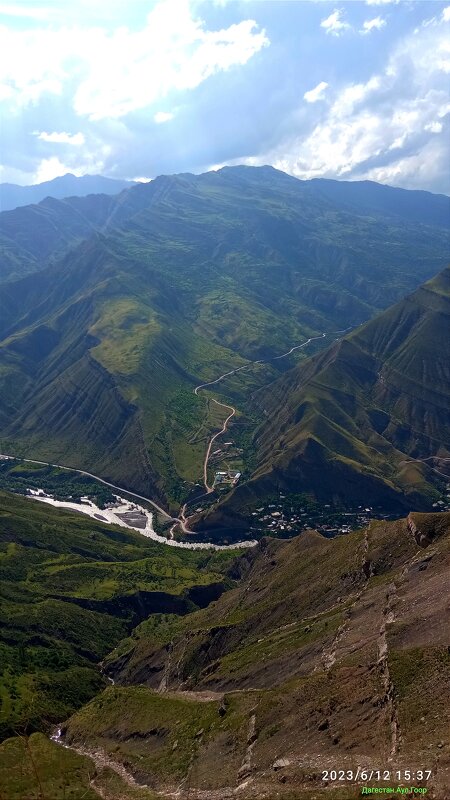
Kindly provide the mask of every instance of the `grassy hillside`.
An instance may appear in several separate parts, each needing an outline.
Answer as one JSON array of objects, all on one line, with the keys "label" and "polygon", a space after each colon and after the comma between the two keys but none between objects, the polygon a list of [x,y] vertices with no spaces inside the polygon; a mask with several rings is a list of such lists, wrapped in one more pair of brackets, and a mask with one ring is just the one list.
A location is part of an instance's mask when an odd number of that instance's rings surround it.
[{"label": "grassy hillside", "polygon": [[450,460],[449,416],[450,412],[450,373],[447,354],[450,349],[450,267],[409,297],[342,339],[324,352],[298,365],[272,384],[253,394],[252,403],[264,412],[265,420],[256,431],[253,442],[256,466],[250,481],[224,500],[198,527],[239,525],[239,511],[247,515],[272,488],[288,493],[298,491],[310,492],[320,503],[381,505],[387,510],[414,508],[426,510],[445,496]]},{"label": "grassy hillside", "polygon": [[[231,797],[237,788],[245,800],[278,797],[284,800],[349,800],[361,796],[361,785],[391,786],[395,770],[430,768],[432,775],[428,780],[415,779],[415,786],[426,786],[431,800],[446,798],[450,785],[448,694],[450,669],[445,588],[450,564],[450,514],[415,514],[404,520],[372,523],[368,529],[329,541],[312,532],[287,542],[265,539],[235,562],[233,573],[238,584],[208,608],[184,616],[152,615],[106,658],[106,672],[117,680],[63,724],[64,741],[97,764],[122,769],[122,787],[106,791],[106,797],[150,798],[155,790],[163,797],[179,788],[193,798]],[[322,769],[390,769],[391,781],[375,778],[322,781]],[[94,782],[99,790],[108,786],[100,772]],[[61,763],[57,779],[61,781],[68,767]],[[399,778],[393,785],[409,786],[408,778]],[[55,770],[59,754],[55,751],[51,762]]]},{"label": "grassy hillside", "polygon": [[[401,190],[388,189],[385,209],[370,187],[356,210],[354,200],[328,197],[315,182],[302,182],[271,169],[229,168],[199,176],[185,175],[161,178],[128,191],[117,208],[111,198],[72,198],[66,209],[102,228],[49,267],[16,283],[8,283],[1,318],[0,363],[0,415],[3,450],[89,469],[120,484],[152,495],[176,509],[201,477],[203,458],[209,436],[216,428],[204,398],[191,396],[194,386],[251,361],[274,357],[322,331],[334,338],[337,331],[360,323],[413,288],[441,267],[449,238],[439,214],[434,227],[424,210],[424,223],[417,222],[422,206],[416,196],[411,209],[405,200],[394,213],[393,197],[410,197]],[[275,379],[290,363],[274,360],[270,366],[241,375],[226,389],[244,412],[249,391]],[[444,208],[446,198],[433,201]],[[61,231],[69,230],[61,219]]]},{"label": "grassy hillside", "polygon": [[[102,195],[96,196],[97,214],[91,215],[88,200],[84,204],[84,208],[78,209],[76,199],[59,200],[49,197],[37,205],[29,205],[10,211],[5,211],[0,214],[0,253],[2,264],[0,283],[7,283],[39,271],[44,268],[49,260],[53,260],[92,234],[102,220],[106,220],[112,203],[112,198]],[[9,292],[6,285],[3,290]]]},{"label": "grassy hillside", "polygon": [[38,488],[49,494],[57,500],[70,500],[78,503],[82,497],[87,496],[94,501],[97,506],[104,509],[107,503],[114,502],[115,496],[110,488],[105,485],[86,476],[70,471],[57,468],[53,466],[21,461],[17,459],[1,459],[0,464],[0,488],[5,490],[24,495],[28,495],[28,490]]},{"label": "grassy hillside", "polygon": [[47,730],[51,724],[64,718],[107,684],[97,664],[137,624],[153,611],[184,614],[218,596],[227,582],[223,575],[233,554],[211,554],[177,550],[159,545],[134,532],[106,525],[78,514],[58,510],[0,491],[0,579],[1,583],[0,686],[1,705],[0,720],[0,737],[38,730]]}]

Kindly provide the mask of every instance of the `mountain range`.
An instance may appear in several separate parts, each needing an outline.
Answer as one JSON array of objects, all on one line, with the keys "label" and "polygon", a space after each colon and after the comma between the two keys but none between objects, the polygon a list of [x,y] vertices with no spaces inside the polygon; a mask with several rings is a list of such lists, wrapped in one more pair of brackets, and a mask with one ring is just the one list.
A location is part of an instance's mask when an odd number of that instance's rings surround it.
[{"label": "mountain range", "polygon": [[75,196],[82,196],[102,193],[107,195],[116,194],[125,189],[129,188],[134,182],[109,178],[99,175],[86,175],[79,177],[69,173],[51,180],[32,185],[25,186],[8,183],[0,183],[0,212],[31,204],[36,204],[48,197],[60,199]]},{"label": "mountain range", "polygon": [[[425,787],[430,800],[444,800],[450,793],[448,590],[450,519],[448,509],[450,474],[450,198],[363,182],[299,181],[272,168],[232,167],[200,175],[164,176],[114,194],[51,199],[0,213],[0,449],[4,490],[0,491],[0,797],[9,800],[153,800],[185,796],[195,800],[356,800],[364,787]],[[32,485],[85,501],[85,493],[103,508],[113,501],[115,488],[94,480],[96,476],[157,501],[183,522],[153,514],[154,526],[172,540],[154,542],[139,532],[19,496]],[[257,541],[243,551],[195,549],[196,538],[227,542],[246,537]],[[314,525],[316,509],[357,523],[330,530]],[[233,485],[215,482],[224,468],[237,478]],[[191,549],[176,547],[181,534],[190,538]],[[94,475],[73,473],[56,465],[76,467]]]},{"label": "mountain range", "polygon": [[[403,298],[445,266],[449,245],[449,197],[384,187],[368,182],[300,181],[271,168],[232,167],[201,175],[163,176],[109,198],[104,195],[53,200],[3,213],[0,218],[3,283],[0,322],[0,415],[3,451],[83,468],[153,497],[175,512],[202,478],[204,456],[211,433],[219,429],[226,414],[213,401],[217,396],[237,407],[232,434],[242,458],[243,483],[208,516],[209,525],[223,507],[245,509],[269,480],[283,472],[289,486],[301,484],[321,497],[332,488],[342,498],[342,483],[354,489],[401,506],[403,493],[418,507],[429,507],[434,471],[421,466],[396,468],[405,457],[445,456],[446,441],[436,450],[436,421],[414,434],[401,433],[401,425],[413,425],[412,414],[395,406],[391,389],[384,394],[394,410],[384,409],[381,386],[372,379],[378,370],[389,383],[395,371],[382,365],[400,335],[403,350],[414,333],[412,321],[422,314],[417,296],[418,311],[388,311],[388,340],[375,333],[377,325],[357,331],[306,366],[280,376],[295,363],[295,356],[276,361],[276,357],[311,339],[297,357],[304,357]],[[414,378],[427,390],[430,405],[446,370],[414,364]],[[431,346],[420,357],[430,358],[445,304],[445,292],[428,288],[441,309],[423,323]],[[241,366],[245,368],[227,382],[196,395],[193,388]],[[356,366],[344,387],[332,370],[349,353]],[[299,381],[307,380],[321,402],[299,395]],[[327,478],[321,491],[324,464],[336,461],[336,479]],[[361,366],[368,371],[362,382],[373,392],[367,403],[362,399]],[[293,465],[305,455],[315,468],[302,471]],[[437,403],[435,418],[446,411],[445,396]],[[341,410],[335,390],[343,392],[344,406]],[[311,380],[326,369],[327,379]]]}]

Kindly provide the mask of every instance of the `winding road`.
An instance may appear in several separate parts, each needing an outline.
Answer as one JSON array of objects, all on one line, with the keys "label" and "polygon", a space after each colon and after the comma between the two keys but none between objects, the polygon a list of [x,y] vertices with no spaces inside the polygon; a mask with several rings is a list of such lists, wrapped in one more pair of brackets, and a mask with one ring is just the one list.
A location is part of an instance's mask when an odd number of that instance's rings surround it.
[{"label": "winding road", "polygon": [[426,463],[431,460],[439,462],[446,462],[450,461],[450,458],[441,457],[437,456],[432,456],[422,459],[411,459],[400,461],[399,465],[405,464],[416,463],[422,463],[429,467],[430,469],[448,480],[449,480],[450,476],[449,474],[441,472],[439,469]]},{"label": "winding road", "polygon": [[[30,459],[8,454],[0,454],[0,458],[13,458],[28,463],[40,464],[74,472],[91,478],[119,492],[149,503],[169,522],[173,523],[170,532],[170,540],[155,534],[156,540],[173,546],[184,547],[188,546],[194,549],[202,549],[209,546],[218,549],[228,549],[230,545],[217,545],[202,543],[187,544],[182,542],[177,542],[174,538],[174,530],[179,526],[184,534],[192,533],[187,526],[188,520],[186,514],[187,502],[181,507],[179,517],[173,517],[152,499],[122,487],[116,485],[92,473],[66,465],[52,463],[34,459]],[[233,370],[228,371],[212,381],[195,386],[194,393],[197,397],[200,390],[217,384],[226,378],[239,372],[260,364],[268,363],[288,356],[297,350],[305,347],[311,342],[336,334],[346,333],[350,328],[343,330],[326,333],[311,337],[301,344],[294,346],[284,353],[261,360],[255,360]],[[213,442],[226,432],[230,421],[236,413],[236,408],[212,398],[212,402],[230,412],[224,421],[222,428],[213,435],[208,444],[203,466],[203,480],[206,492],[201,497],[212,493],[213,487],[208,482],[207,470]],[[256,545],[254,541],[234,543],[231,547],[250,547]],[[200,500],[197,495],[195,501]]]},{"label": "winding road", "polygon": [[[256,365],[263,364],[289,356],[293,352],[306,346],[312,341],[322,339],[326,337],[327,333],[323,333],[318,336],[311,337],[301,344],[293,346],[287,351],[278,356],[273,356],[267,359],[251,361],[247,364],[225,373],[213,380],[199,385],[194,389],[194,394],[198,396],[198,391],[217,384],[226,378],[239,372],[250,368]],[[213,398],[213,402],[231,412],[224,422],[222,429],[212,436],[208,445],[204,461],[203,470],[203,480],[206,491],[206,494],[210,494],[214,488],[208,484],[207,470],[213,442],[219,437],[226,432],[229,422],[236,413],[236,409]],[[181,514],[184,526],[187,520],[185,514],[186,508],[186,504],[184,504]],[[337,331],[336,333],[345,333],[345,331]],[[196,501],[201,498],[196,497]]]},{"label": "winding road", "polygon": [[213,402],[222,407],[227,408],[231,412],[225,420],[222,429],[213,436],[210,441],[208,447],[205,458],[204,465],[204,483],[206,490],[208,494],[213,491],[213,487],[208,484],[207,470],[211,449],[213,442],[227,430],[228,424],[231,419],[236,413],[236,409],[233,407],[220,402],[213,398]]},{"label": "winding road", "polygon": [[149,503],[169,521],[175,519],[151,499],[124,488],[113,484],[92,473],[65,465],[46,462],[39,460],[23,458],[18,456],[7,454],[0,454],[0,459],[15,459],[23,462],[44,465],[70,471],[89,477],[111,488],[115,489],[123,494],[124,493]]}]

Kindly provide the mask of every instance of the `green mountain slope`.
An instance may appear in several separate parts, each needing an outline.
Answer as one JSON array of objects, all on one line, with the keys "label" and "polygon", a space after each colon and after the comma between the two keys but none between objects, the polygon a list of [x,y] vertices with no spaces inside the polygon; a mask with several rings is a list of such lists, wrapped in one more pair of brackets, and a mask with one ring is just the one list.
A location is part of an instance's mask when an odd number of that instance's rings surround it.
[{"label": "green mountain slope", "polygon": [[[310,492],[324,503],[341,501],[345,504],[379,504],[394,510],[409,506],[428,508],[439,498],[434,489],[444,490],[450,474],[450,371],[448,359],[450,348],[450,267],[407,298],[337,342],[329,349],[299,365],[275,382],[254,395],[253,402],[265,412],[265,421],[255,433],[257,468],[247,486],[239,487],[222,505],[231,512],[250,505],[272,487],[290,491]],[[218,521],[221,507],[213,513]]]},{"label": "green mountain slope", "polygon": [[[445,590],[450,562],[450,514],[413,514],[394,523],[373,522],[368,529],[329,541],[312,531],[288,542],[263,539],[255,549],[238,558],[231,571],[238,584],[209,607],[183,616],[152,614],[106,658],[106,673],[117,681],[62,724],[64,743],[97,766],[95,784],[101,796],[150,799],[154,791],[163,798],[180,789],[198,800],[236,795],[249,800],[278,797],[282,800],[351,800],[361,796],[361,786],[411,786],[411,778],[403,771],[430,770],[430,776],[415,777],[414,786],[426,786],[431,800],[447,797],[450,786],[448,695],[450,667]],[[42,773],[46,777],[52,768],[57,782],[70,775],[71,764],[59,763],[58,746],[48,747]],[[18,798],[18,777],[4,774],[3,785],[11,792],[7,800]],[[326,769],[353,771],[342,780],[322,776]],[[104,767],[117,769],[119,785],[109,784]],[[12,757],[13,739],[0,752],[0,758]],[[30,758],[25,751],[19,761],[25,774]],[[29,746],[42,748],[42,743],[32,739]],[[36,785],[31,774],[27,786]]]},{"label": "green mountain slope", "polygon": [[[153,495],[177,508],[200,479],[208,438],[220,425],[216,407],[193,395],[193,387],[252,360],[273,357],[313,336],[355,326],[415,287],[441,267],[450,236],[443,226],[417,223],[419,199],[411,211],[399,201],[397,211],[372,209],[371,190],[358,212],[324,196],[314,182],[302,182],[269,168],[227,168],[215,173],[162,177],[121,194],[120,203],[107,198],[95,217],[96,197],[75,199],[78,210],[90,203],[92,220],[103,221],[104,233],[96,233],[43,271],[7,285],[0,316],[0,411],[3,451],[86,468],[123,485]],[[277,377],[288,362],[274,361],[270,367],[243,374],[232,389],[232,398],[243,405],[243,415],[236,415],[237,426],[245,419],[248,392]],[[390,204],[397,191],[403,199],[403,190],[388,189]],[[447,198],[437,198],[436,205],[443,209]]]},{"label": "green mountain slope", "polygon": [[103,657],[137,624],[154,610],[181,615],[216,598],[229,582],[222,576],[233,554],[215,554],[176,550],[159,545],[132,531],[103,524],[78,514],[59,510],[0,491],[0,580],[1,584],[0,641],[0,737],[28,733],[34,730],[48,730],[50,725],[64,718],[107,684],[98,666]]},{"label": "green mountain slope", "polygon": [[[0,279],[1,283],[19,279],[27,274],[36,272],[44,268],[49,260],[56,258],[93,233],[109,215],[112,204],[112,198],[102,195],[95,195],[95,202],[91,204],[91,198],[86,198],[84,203],[77,203],[77,198],[58,200],[48,197],[37,205],[30,205],[0,214],[0,260],[1,266]],[[96,210],[91,213],[94,205]],[[8,286],[3,289],[8,292]]]},{"label": "green mountain slope", "polygon": [[392,215],[410,222],[414,220],[418,222],[436,226],[448,227],[450,211],[449,198],[445,195],[435,195],[425,191],[417,190],[411,191],[403,190],[397,191],[388,186],[370,181],[357,181],[348,183],[340,181],[317,178],[312,181],[315,187],[324,197],[335,202],[340,202],[349,210],[359,213],[363,211],[378,216]]}]

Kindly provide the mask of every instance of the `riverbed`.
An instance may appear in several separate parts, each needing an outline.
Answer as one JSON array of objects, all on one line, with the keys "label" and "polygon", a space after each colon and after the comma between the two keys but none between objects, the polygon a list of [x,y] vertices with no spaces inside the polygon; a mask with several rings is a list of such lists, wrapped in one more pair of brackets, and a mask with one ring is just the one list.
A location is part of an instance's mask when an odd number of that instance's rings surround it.
[{"label": "riverbed", "polygon": [[193,550],[221,550],[245,548],[256,546],[257,541],[238,542],[231,545],[217,545],[212,543],[196,542],[182,542],[159,535],[153,528],[153,513],[136,503],[128,501],[116,494],[116,504],[107,508],[101,509],[86,497],[81,499],[82,502],[60,501],[38,489],[30,489],[27,498],[49,504],[55,507],[84,514],[104,524],[113,524],[130,529],[159,543],[169,546]]}]

